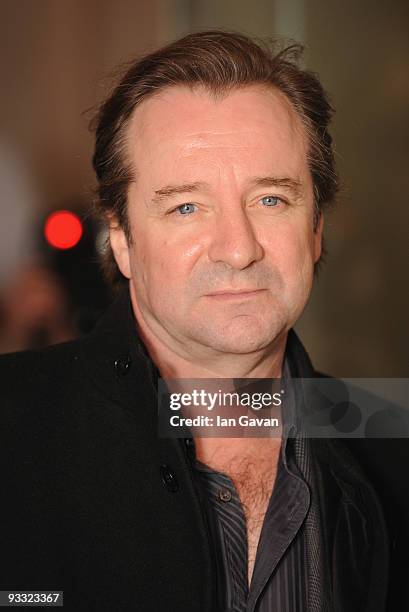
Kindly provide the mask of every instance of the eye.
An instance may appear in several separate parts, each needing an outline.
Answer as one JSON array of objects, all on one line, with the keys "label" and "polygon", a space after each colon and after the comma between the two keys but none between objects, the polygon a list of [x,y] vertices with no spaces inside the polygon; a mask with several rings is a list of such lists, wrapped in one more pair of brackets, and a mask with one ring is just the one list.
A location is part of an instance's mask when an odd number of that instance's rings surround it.
[{"label": "eye", "polygon": [[279,197],[269,195],[264,197],[260,199],[260,201],[264,206],[273,207],[279,204],[281,200]]},{"label": "eye", "polygon": [[194,213],[197,208],[196,204],[192,203],[186,203],[177,207],[174,211],[174,212],[178,212],[182,215],[188,215]]}]

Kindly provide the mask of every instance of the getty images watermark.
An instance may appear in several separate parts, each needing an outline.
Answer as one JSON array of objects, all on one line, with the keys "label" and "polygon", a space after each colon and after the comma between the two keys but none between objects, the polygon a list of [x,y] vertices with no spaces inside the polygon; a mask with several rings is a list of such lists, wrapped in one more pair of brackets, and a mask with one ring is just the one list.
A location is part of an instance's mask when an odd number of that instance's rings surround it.
[{"label": "getty images watermark", "polygon": [[160,437],[280,437],[285,429],[289,434],[317,438],[371,437],[380,438],[409,437],[409,379],[371,379],[288,378],[284,379],[200,379],[158,380],[158,432]]},{"label": "getty images watermark", "polygon": [[168,381],[160,380],[158,392],[159,410],[159,435],[163,437],[185,437],[191,435],[202,437],[280,436],[282,429],[281,411],[286,391],[279,380],[241,379],[184,379]]},{"label": "getty images watermark", "polygon": [[190,392],[171,393],[169,397],[169,407],[171,411],[180,411],[184,408],[202,409],[212,412],[218,409],[220,412],[213,415],[201,414],[191,415],[187,417],[180,414],[171,415],[169,421],[171,427],[219,427],[223,428],[250,427],[259,427],[278,428],[281,422],[278,418],[270,416],[252,415],[248,413],[237,413],[233,415],[228,410],[232,408],[249,409],[253,411],[258,411],[264,408],[278,407],[282,406],[282,397],[284,391],[272,393],[264,392],[224,392],[220,389],[216,392],[211,392],[204,389],[194,389]]}]

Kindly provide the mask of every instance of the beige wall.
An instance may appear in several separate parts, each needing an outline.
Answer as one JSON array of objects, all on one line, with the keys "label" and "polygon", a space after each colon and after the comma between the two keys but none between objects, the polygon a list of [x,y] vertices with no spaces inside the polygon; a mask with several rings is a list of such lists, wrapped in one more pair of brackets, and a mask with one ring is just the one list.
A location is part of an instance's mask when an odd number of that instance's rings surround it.
[{"label": "beige wall", "polygon": [[309,48],[308,63],[320,74],[337,110],[334,126],[338,162],[344,185],[337,212],[328,218],[327,233],[330,256],[316,289],[313,303],[302,329],[304,337],[315,347],[316,359],[322,368],[329,366],[330,371],[343,375],[380,376],[408,376],[408,337],[409,303],[408,280],[409,240],[409,34],[409,4],[403,1],[375,2],[368,0],[340,2],[333,0],[310,0],[307,4],[306,37]]},{"label": "beige wall", "polygon": [[53,206],[57,201],[74,199],[85,195],[92,179],[90,164],[92,140],[87,131],[89,116],[82,113],[102,99],[111,81],[107,76],[115,66],[157,42],[154,3],[123,0],[116,2],[102,0],[1,0],[1,32],[3,51],[0,56],[2,80],[5,91],[1,100],[1,114],[4,120],[3,137],[17,144],[25,156],[38,182],[44,206]]},{"label": "beige wall", "polygon": [[334,127],[338,159],[345,186],[338,209],[327,220],[327,240],[330,254],[304,318],[298,326],[318,367],[334,374],[348,376],[403,376],[407,373],[408,317],[409,306],[407,277],[409,210],[408,158],[409,46],[407,31],[409,5],[406,1],[302,0],[154,0],[1,0],[1,77],[3,94],[0,103],[2,122],[1,140],[18,148],[38,186],[40,205],[45,208],[67,201],[87,200],[93,181],[90,164],[92,142],[83,112],[100,101],[111,82],[105,76],[120,62],[188,31],[211,27],[238,29],[254,35],[296,37],[307,45],[307,65],[319,72],[338,110]]}]

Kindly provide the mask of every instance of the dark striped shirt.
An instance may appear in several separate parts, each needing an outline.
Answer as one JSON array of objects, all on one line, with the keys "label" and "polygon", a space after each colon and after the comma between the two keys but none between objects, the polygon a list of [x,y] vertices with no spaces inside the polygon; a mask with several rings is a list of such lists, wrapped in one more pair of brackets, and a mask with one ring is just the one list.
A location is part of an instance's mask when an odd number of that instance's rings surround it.
[{"label": "dark striped shirt", "polygon": [[[231,612],[303,612],[307,611],[309,569],[306,530],[306,518],[309,513],[311,499],[309,486],[303,474],[310,474],[308,443],[304,438],[289,438],[289,432],[293,429],[294,404],[286,414],[281,450],[278,462],[276,479],[264,519],[259,541],[251,582],[248,586],[248,545],[246,519],[243,507],[233,483],[227,475],[215,471],[197,461],[194,454],[194,444],[190,443],[194,468],[194,473],[207,509],[208,520],[217,568],[218,599],[221,610]],[[302,465],[297,465],[296,456],[300,457]]]},{"label": "dark striped shirt", "polygon": [[308,486],[301,477],[293,461],[286,462],[280,453],[277,475],[260,536],[250,589],[248,583],[248,558],[246,520],[243,508],[234,485],[228,476],[211,470],[206,466],[196,463],[196,474],[206,498],[212,539],[216,549],[219,588],[225,593],[220,593],[220,599],[223,603],[223,610],[235,612],[265,612],[269,611],[290,612],[304,612],[307,608],[307,589],[308,577],[304,530],[304,520],[308,511],[310,499]]}]

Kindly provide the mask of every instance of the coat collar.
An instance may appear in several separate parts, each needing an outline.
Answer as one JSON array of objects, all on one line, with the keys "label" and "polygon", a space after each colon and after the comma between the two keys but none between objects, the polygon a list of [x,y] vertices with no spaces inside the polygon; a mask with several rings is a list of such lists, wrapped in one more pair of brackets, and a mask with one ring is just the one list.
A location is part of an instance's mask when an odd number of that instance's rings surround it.
[{"label": "coat collar", "polygon": [[106,397],[131,411],[135,411],[137,407],[135,400],[137,389],[139,401],[143,392],[145,402],[148,406],[157,400],[157,381],[158,373],[145,348],[138,334],[128,290],[121,291],[111,306],[102,317],[92,332],[81,340],[85,367],[92,381]]}]

